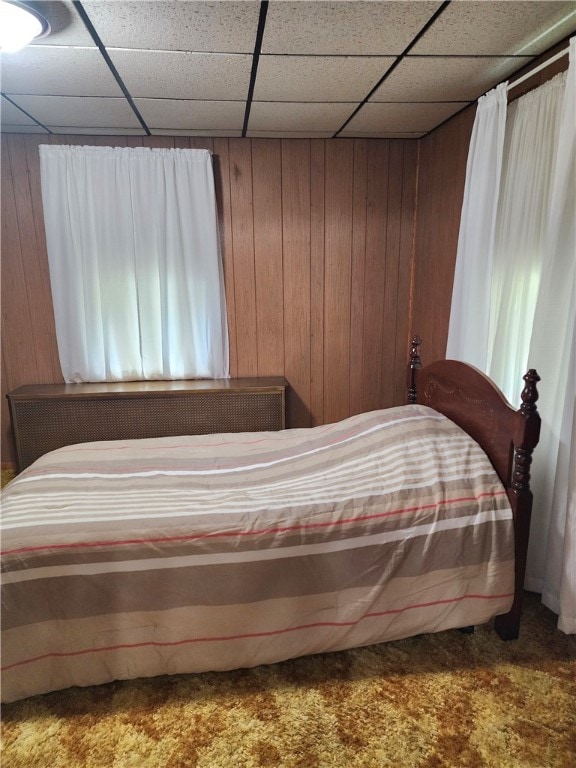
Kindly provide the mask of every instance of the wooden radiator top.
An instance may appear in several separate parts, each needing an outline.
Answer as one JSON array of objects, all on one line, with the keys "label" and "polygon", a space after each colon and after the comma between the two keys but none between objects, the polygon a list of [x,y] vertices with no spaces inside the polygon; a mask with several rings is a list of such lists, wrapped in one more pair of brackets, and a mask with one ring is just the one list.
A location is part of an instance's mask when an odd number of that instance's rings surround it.
[{"label": "wooden radiator top", "polygon": [[252,392],[269,390],[276,391],[285,389],[288,384],[284,377],[246,377],[239,378],[200,380],[169,380],[108,382],[53,384],[41,384],[23,385],[7,394],[8,399],[21,399],[58,397],[84,397],[91,395],[106,397],[120,394],[124,396],[141,396],[148,393],[169,395],[193,392]]}]

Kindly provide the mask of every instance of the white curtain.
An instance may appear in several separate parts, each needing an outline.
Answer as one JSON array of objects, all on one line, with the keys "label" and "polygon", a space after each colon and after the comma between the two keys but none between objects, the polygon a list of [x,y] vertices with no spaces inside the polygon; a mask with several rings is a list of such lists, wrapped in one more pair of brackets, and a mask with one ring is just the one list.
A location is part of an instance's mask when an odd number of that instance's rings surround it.
[{"label": "white curtain", "polygon": [[543,421],[541,440],[535,459],[534,475],[536,499],[532,541],[528,571],[528,586],[543,592],[543,602],[560,615],[559,627],[568,633],[576,633],[576,417],[575,410],[576,388],[576,60],[576,37],[570,41],[570,62],[561,108],[555,161],[551,175],[549,217],[543,252],[544,260],[528,357],[529,364],[542,372],[542,395],[540,409]]},{"label": "white curtain", "polygon": [[[575,482],[576,448],[574,407],[576,368],[575,352],[576,280],[576,176],[575,157],[576,121],[575,40],[570,41],[570,69],[517,101],[508,108],[505,139],[501,151],[502,174],[496,191],[487,189],[481,173],[479,189],[489,196],[477,211],[490,210],[495,196],[498,200],[497,213],[484,226],[495,226],[491,252],[486,259],[479,253],[471,270],[458,252],[461,274],[459,282],[455,281],[449,337],[464,339],[472,346],[448,344],[447,356],[472,362],[490,375],[514,404],[518,404],[523,374],[529,366],[537,369],[541,376],[539,408],[543,420],[541,441],[535,452],[532,476],[534,501],[526,587],[542,593],[544,603],[559,614],[559,627],[567,632],[576,632],[576,535]],[[465,243],[469,224],[465,195],[460,237]],[[493,140],[486,153],[486,168],[495,167]],[[468,170],[465,187],[475,188],[474,168]],[[483,304],[486,309],[478,315],[470,311],[472,294],[476,305]],[[487,279],[478,280],[480,269],[487,261],[489,272]]]},{"label": "white curtain", "polygon": [[491,309],[486,370],[512,403],[519,403],[530,342],[530,330],[533,326],[537,300],[546,259],[550,207],[566,79],[565,72],[511,104],[508,112],[494,250],[492,280],[489,305]]},{"label": "white curtain", "polygon": [[42,145],[40,149],[42,195],[58,347],[64,379],[68,382],[155,379],[214,378],[228,377],[228,334],[211,154],[206,150],[93,147]]},{"label": "white curtain", "polygon": [[464,359],[482,370],[486,369],[490,320],[490,304],[485,300],[490,290],[493,258],[494,241],[502,165],[502,157],[505,133],[507,102],[506,82],[479,99],[471,140],[467,164],[465,189],[461,217],[447,347],[447,358]]}]

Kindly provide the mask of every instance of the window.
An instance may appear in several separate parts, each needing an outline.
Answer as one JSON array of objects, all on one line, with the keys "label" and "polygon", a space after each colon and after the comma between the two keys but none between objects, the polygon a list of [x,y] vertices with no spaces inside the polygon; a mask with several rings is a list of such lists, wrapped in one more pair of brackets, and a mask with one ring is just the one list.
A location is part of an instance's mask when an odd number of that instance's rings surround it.
[{"label": "window", "polygon": [[152,379],[219,378],[228,376],[228,344],[223,277],[218,238],[218,224],[211,157],[207,150],[92,147],[44,145],[40,147],[42,193],[58,347],[63,374],[67,382]]}]

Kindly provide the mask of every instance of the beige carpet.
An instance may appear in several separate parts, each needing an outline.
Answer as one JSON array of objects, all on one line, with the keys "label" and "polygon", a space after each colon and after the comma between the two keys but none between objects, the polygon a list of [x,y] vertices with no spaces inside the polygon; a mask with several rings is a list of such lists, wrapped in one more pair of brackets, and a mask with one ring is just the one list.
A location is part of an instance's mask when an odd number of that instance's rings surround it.
[{"label": "beige carpet", "polygon": [[340,653],[322,655],[249,670],[119,683],[55,693],[3,707],[2,768],[286,768],[431,768],[465,766],[472,768],[574,768],[576,764],[576,637],[567,637],[555,628],[555,616],[541,605],[537,596],[528,594],[521,640],[505,643],[485,626],[469,636],[454,631]]}]

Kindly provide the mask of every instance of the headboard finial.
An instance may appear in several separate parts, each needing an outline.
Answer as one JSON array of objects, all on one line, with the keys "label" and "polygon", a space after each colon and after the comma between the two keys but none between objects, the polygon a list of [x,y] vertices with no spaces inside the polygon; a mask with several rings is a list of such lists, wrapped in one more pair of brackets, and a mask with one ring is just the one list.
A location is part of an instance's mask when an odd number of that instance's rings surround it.
[{"label": "headboard finial", "polygon": [[421,339],[418,335],[414,335],[412,339],[410,358],[412,364],[413,360],[417,363],[416,367],[421,367],[421,362],[418,350],[422,343]]},{"label": "headboard finial", "polygon": [[537,411],[536,402],[538,398],[537,383],[541,380],[535,369],[530,369],[524,376],[525,386],[521,394],[522,403],[519,410],[521,417],[521,426],[519,434],[515,437],[514,454],[514,464],[512,478],[512,489],[518,494],[522,493],[531,496],[530,485],[530,468],[532,460],[532,452],[538,442],[540,429],[540,417]]},{"label": "headboard finial", "polygon": [[421,359],[419,353],[419,348],[422,342],[420,337],[418,335],[414,335],[412,339],[409,366],[409,377],[408,400],[408,404],[415,404],[417,401],[417,397],[415,375],[416,370],[422,368]]},{"label": "headboard finial", "polygon": [[536,412],[536,401],[538,400],[539,394],[537,388],[537,384],[541,379],[536,370],[534,369],[529,369],[527,373],[522,377],[525,382],[525,386],[521,394],[522,405],[520,406],[520,410],[523,415],[527,417],[531,414]]}]

